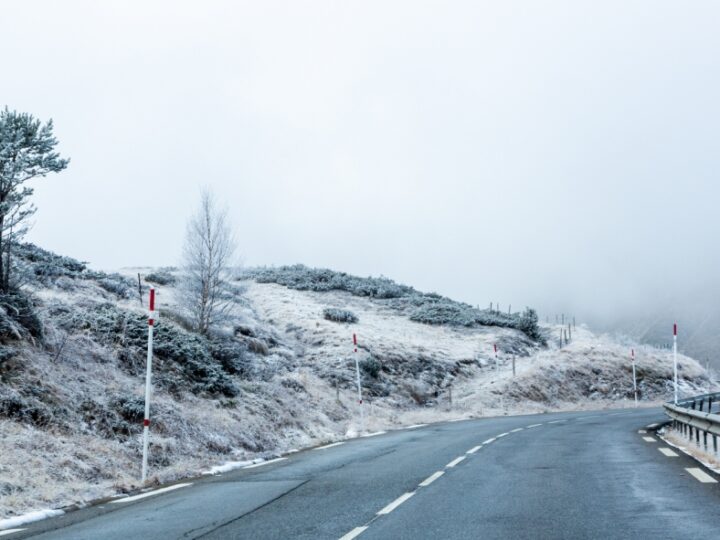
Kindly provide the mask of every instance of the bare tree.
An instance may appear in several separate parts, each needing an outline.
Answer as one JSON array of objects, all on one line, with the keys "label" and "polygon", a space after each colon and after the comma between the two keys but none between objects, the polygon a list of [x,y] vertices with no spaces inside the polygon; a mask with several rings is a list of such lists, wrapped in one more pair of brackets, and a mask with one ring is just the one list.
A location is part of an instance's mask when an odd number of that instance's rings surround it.
[{"label": "bare tree", "polygon": [[226,319],[231,313],[233,306],[233,296],[229,290],[230,267],[236,247],[236,241],[227,217],[227,210],[218,206],[212,193],[206,189],[202,194],[200,207],[195,215],[188,221],[185,242],[183,250],[183,263],[185,274],[181,284],[181,303],[188,312],[197,331],[205,336],[212,326]]}]

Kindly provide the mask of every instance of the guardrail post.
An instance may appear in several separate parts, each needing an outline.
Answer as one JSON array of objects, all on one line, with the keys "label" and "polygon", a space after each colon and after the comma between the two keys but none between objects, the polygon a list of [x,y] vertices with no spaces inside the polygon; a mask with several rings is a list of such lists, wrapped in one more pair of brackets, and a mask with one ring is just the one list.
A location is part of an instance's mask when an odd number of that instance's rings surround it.
[{"label": "guardrail post", "polygon": [[718,452],[717,435],[713,434],[713,441],[714,451],[716,455]]},{"label": "guardrail post", "polygon": [[703,434],[703,442],[704,450],[707,451],[708,447],[707,435],[708,435],[707,431],[704,431]]}]

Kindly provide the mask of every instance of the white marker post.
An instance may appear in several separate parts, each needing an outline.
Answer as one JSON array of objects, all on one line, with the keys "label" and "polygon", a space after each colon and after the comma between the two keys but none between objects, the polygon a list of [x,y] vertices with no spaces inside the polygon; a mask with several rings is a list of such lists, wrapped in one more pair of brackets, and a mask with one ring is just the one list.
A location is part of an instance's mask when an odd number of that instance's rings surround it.
[{"label": "white marker post", "polygon": [[357,380],[358,400],[361,419],[361,429],[364,429],[364,417],[363,404],[361,384],[361,379],[359,366],[359,362],[357,352],[357,337],[355,333],[353,333],[353,341],[356,371]]},{"label": "white marker post", "polygon": [[638,395],[637,390],[636,371],[635,356],[634,349],[631,349],[633,380],[634,393],[635,407],[639,406],[638,405]]},{"label": "white marker post", "polygon": [[493,344],[494,350],[495,363],[496,371],[500,370],[499,369],[498,357],[497,350],[497,345],[495,344]]},{"label": "white marker post", "polygon": [[150,412],[151,382],[152,368],[153,346],[154,315],[155,299],[155,292],[154,288],[150,288],[149,295],[148,335],[148,341],[146,369],[145,404],[143,427],[143,446],[142,473],[141,482],[144,484],[147,478],[149,438]]},{"label": "white marker post", "polygon": [[673,352],[674,374],[674,404],[677,405],[678,401],[678,379],[677,356],[677,325],[678,324],[674,323],[673,328]]}]

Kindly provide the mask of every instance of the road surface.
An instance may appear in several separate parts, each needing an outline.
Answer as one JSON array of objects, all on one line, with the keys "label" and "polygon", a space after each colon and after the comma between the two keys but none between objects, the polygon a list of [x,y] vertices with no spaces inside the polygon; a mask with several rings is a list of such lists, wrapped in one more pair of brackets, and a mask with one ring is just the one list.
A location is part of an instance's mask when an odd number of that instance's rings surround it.
[{"label": "road surface", "polygon": [[645,426],[666,420],[660,409],[638,409],[491,418],[439,424],[396,431],[296,453],[280,461],[210,477],[185,481],[183,487],[143,498],[103,504],[30,525],[6,537],[54,540],[165,538],[212,539],[426,539],[538,539],[713,538],[720,529],[720,484],[711,482],[718,478],[687,457],[675,453]]}]

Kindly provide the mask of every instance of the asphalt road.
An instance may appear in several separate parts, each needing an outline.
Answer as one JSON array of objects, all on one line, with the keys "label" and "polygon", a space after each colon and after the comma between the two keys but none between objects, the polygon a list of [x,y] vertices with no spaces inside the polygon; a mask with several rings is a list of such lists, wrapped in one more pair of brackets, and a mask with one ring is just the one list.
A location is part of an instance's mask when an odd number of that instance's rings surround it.
[{"label": "asphalt road", "polygon": [[281,461],[211,477],[186,481],[193,484],[137,500],[103,504],[26,526],[24,530],[6,537],[55,540],[164,538],[249,539],[432,539],[614,538],[716,538],[720,529],[720,483],[703,483],[687,469],[703,468],[686,456],[669,456],[659,450],[669,448],[650,432],[638,433],[648,424],[665,421],[661,409],[639,409],[492,418],[432,425],[348,441],[340,445],[298,452]]}]

